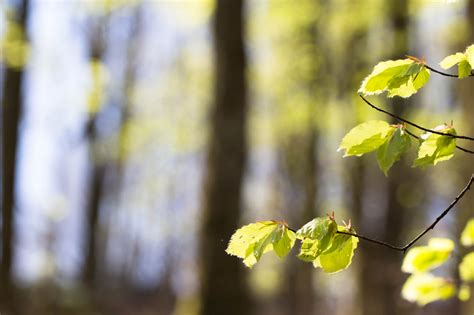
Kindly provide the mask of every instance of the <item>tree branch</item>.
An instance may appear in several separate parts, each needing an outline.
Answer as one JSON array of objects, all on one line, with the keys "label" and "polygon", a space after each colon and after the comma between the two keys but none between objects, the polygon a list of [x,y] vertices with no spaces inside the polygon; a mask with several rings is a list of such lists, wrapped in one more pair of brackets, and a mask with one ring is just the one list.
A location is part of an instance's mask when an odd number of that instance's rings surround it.
[{"label": "tree branch", "polygon": [[398,120],[406,123],[407,124],[417,128],[426,132],[428,132],[440,135],[447,136],[454,138],[470,140],[470,141],[474,141],[473,137],[459,135],[455,135],[447,133],[445,133],[433,130],[423,127],[403,118],[394,114],[384,110],[374,105],[365,98],[360,94],[359,95],[368,105],[377,110],[397,119]]},{"label": "tree branch", "polygon": [[[458,75],[450,74],[440,71],[429,66],[425,64],[424,63],[424,67],[434,72],[443,76],[456,78],[460,77]],[[469,77],[473,77],[474,75],[471,71]]]},{"label": "tree branch", "polygon": [[428,231],[433,229],[440,220],[449,213],[449,212],[458,202],[470,188],[474,180],[474,174],[472,174],[470,179],[466,186],[463,189],[445,210],[426,228],[412,240],[404,246],[401,247],[392,245],[388,243],[378,240],[367,237],[359,234],[341,231],[337,231],[337,233],[342,234],[350,235],[358,238],[384,246],[394,250],[403,251],[404,253],[428,232]]},{"label": "tree branch", "polygon": [[[463,147],[456,145],[456,148],[467,153],[474,154],[474,151],[467,149],[463,148]],[[419,139],[419,137],[411,132],[405,128],[404,131],[411,136],[416,139]]]}]

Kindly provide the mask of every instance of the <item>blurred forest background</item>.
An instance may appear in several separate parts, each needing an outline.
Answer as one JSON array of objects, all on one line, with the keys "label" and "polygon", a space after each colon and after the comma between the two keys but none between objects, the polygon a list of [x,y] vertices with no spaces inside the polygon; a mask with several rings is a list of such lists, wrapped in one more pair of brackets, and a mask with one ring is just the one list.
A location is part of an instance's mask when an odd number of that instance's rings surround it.
[{"label": "blurred forest background", "polygon": [[[83,314],[140,315],[163,314],[183,315],[390,314],[474,314],[474,303],[454,299],[420,308],[400,298],[401,286],[408,275],[401,273],[402,254],[361,240],[351,268],[335,275],[327,275],[290,255],[284,262],[270,254],[250,271],[238,259],[224,254],[229,237],[238,226],[258,220],[285,219],[293,228],[334,210],[338,220],[350,218],[359,232],[397,245],[408,241],[445,208],[469,178],[474,166],[472,155],[457,151],[454,159],[425,170],[411,168],[411,159],[402,159],[385,178],[373,156],[346,159],[336,150],[344,134],[362,120],[389,119],[365,105],[356,94],[361,81],[378,61],[411,55],[425,58],[435,69],[444,56],[459,51],[474,42],[474,1],[452,0],[216,0],[188,1],[156,0],[0,0],[1,192],[1,220],[0,311],[2,315]],[[433,75],[428,85],[409,100],[372,97],[373,102],[428,127],[453,120],[459,134],[474,135],[474,80],[455,80]],[[474,194],[470,194],[429,234],[457,238],[468,217],[473,215]],[[455,277],[456,260],[463,254],[459,248],[448,273]]]}]

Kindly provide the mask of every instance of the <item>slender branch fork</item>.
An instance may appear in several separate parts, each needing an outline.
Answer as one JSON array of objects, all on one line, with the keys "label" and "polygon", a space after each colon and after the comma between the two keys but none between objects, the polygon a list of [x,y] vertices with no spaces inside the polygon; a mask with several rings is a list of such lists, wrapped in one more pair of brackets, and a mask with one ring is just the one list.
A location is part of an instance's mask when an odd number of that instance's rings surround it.
[{"label": "slender branch fork", "polygon": [[[474,181],[474,174],[472,174],[467,184],[448,206],[433,222],[420,233],[405,245],[403,246],[398,246],[379,240],[355,233],[342,231],[338,231],[335,233],[348,235],[398,251],[402,251],[404,253],[426,234],[435,227],[440,220],[444,218],[455,205],[462,199],[466,192],[470,189],[472,184]],[[376,110],[386,114],[398,120],[421,130],[432,133],[450,137],[474,141],[474,138],[466,136],[461,136],[444,133],[429,129],[416,124],[392,113],[384,110],[374,105],[361,95],[359,94],[363,101],[371,107]],[[424,66],[430,70],[444,76],[457,78],[459,76],[442,72],[431,67],[425,64]],[[468,153],[474,154],[474,151],[469,150],[456,145],[458,149]],[[407,130],[405,130],[409,135],[419,140],[419,137]],[[290,231],[297,232],[293,229],[288,227]],[[474,75],[472,72],[469,76],[473,77]]]},{"label": "slender branch fork", "polygon": [[359,93],[359,95],[364,101],[366,103],[373,108],[390,116],[395,118],[400,121],[404,122],[407,124],[424,131],[440,135],[447,136],[454,138],[470,140],[470,141],[474,141],[473,137],[459,135],[455,135],[447,133],[445,133],[433,130],[423,127],[417,124],[403,118],[394,114],[384,110],[374,105],[361,95]]},{"label": "slender branch fork", "polygon": [[[359,97],[368,105],[374,109],[395,118],[400,121],[417,128],[426,132],[428,132],[440,135],[454,137],[452,138],[456,138],[474,141],[474,138],[466,136],[456,135],[454,135],[447,133],[440,132],[426,128],[412,122],[394,114],[378,107],[373,104],[361,95],[359,93]],[[474,154],[474,151],[464,148],[460,146],[456,145],[456,148],[467,153],[469,153]],[[410,132],[407,131],[408,134],[413,137],[417,139],[419,138],[419,137]]]},{"label": "slender branch fork", "polygon": [[458,203],[458,201],[462,199],[465,194],[470,188],[474,180],[474,174],[472,174],[470,179],[466,186],[462,190],[443,212],[426,228],[414,238],[404,246],[397,246],[375,239],[358,234],[354,233],[341,231],[337,231],[337,233],[349,235],[374,243],[387,247],[391,249],[405,252],[427,233],[434,228],[441,219],[448,214],[451,209]]},{"label": "slender branch fork", "polygon": [[[342,231],[338,231],[335,233],[348,235],[389,248],[394,250],[401,251],[405,254],[407,250],[411,247],[426,234],[435,227],[440,220],[444,218],[455,205],[462,199],[466,192],[470,189],[472,184],[474,181],[474,174],[472,174],[467,184],[448,206],[433,222],[420,233],[405,245],[403,246],[398,246],[379,240],[368,237],[360,234]],[[403,118],[375,106],[361,95],[359,95],[365,103],[373,108],[409,125],[424,131],[446,136],[474,141],[474,138],[466,136],[461,136],[448,134],[425,128]],[[435,69],[425,64],[424,66],[428,69],[443,76],[458,78],[458,75],[448,74]],[[469,150],[458,146],[455,147],[465,152],[472,153],[474,154],[474,151]],[[406,130],[409,135],[419,140],[419,137],[412,133]],[[474,75],[472,72],[469,76],[473,77]]]}]

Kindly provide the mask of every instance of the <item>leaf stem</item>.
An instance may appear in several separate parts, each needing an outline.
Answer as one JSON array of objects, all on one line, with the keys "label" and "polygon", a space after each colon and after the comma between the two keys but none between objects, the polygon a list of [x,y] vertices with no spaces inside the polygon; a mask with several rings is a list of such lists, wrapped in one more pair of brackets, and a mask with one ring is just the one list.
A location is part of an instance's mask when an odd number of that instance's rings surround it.
[{"label": "leaf stem", "polygon": [[378,240],[364,236],[359,234],[341,231],[337,231],[337,233],[349,235],[371,242],[396,250],[405,252],[427,233],[434,228],[441,219],[448,214],[451,209],[458,203],[458,201],[462,199],[465,193],[469,190],[471,186],[474,181],[474,174],[472,174],[468,183],[443,212],[426,228],[414,238],[404,246],[397,246]]},{"label": "leaf stem", "polygon": [[[461,191],[442,213],[427,227],[420,233],[404,246],[396,246],[380,240],[375,239],[359,234],[350,232],[342,231],[336,231],[336,233],[341,234],[350,235],[369,242],[375,243],[382,246],[405,253],[411,247],[420,239],[437,225],[438,222],[442,220],[457,203],[462,199],[465,194],[470,188],[474,180],[474,174],[472,174],[469,181],[466,185]],[[296,231],[288,227],[288,229],[296,233]]]},{"label": "leaf stem", "polygon": [[[459,78],[459,76],[457,75],[446,73],[438,70],[431,67],[426,64],[424,64],[425,67],[430,70],[434,72],[443,76],[457,78]],[[472,72],[469,75],[469,77],[473,77],[474,75]]]}]

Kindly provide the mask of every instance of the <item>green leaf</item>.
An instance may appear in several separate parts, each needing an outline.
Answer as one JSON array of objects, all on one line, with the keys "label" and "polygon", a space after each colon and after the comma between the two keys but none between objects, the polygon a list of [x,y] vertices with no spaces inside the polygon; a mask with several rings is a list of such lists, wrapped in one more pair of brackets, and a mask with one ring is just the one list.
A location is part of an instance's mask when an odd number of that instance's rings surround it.
[{"label": "green leaf", "polygon": [[342,140],[338,150],[345,150],[345,154],[344,157],[356,155],[360,156],[361,155],[375,150],[385,143],[395,130],[395,127],[390,125],[386,122],[382,121],[370,121],[358,125],[349,131]]},{"label": "green leaf", "polygon": [[[330,248],[324,252],[314,260],[313,264],[316,268],[321,267],[325,273],[336,273],[345,269],[351,264],[355,249],[357,248],[358,238],[353,236],[342,234],[336,234]],[[340,226],[339,228],[345,229]]]},{"label": "green leaf", "polygon": [[467,246],[473,246],[474,244],[474,218],[473,218],[469,220],[464,229],[461,235],[461,237],[460,241],[462,245]]},{"label": "green leaf", "polygon": [[440,62],[440,66],[444,69],[448,69],[457,64],[458,66],[458,75],[459,79],[467,77],[471,74],[471,71],[474,67],[474,45],[469,45],[466,49],[464,53],[459,52],[455,54],[446,57]]},{"label": "green leaf", "polygon": [[427,68],[423,67],[413,78],[413,85],[415,90],[418,90],[428,82],[430,78],[430,72]]},{"label": "green leaf", "polygon": [[443,69],[448,69],[459,63],[464,60],[466,60],[466,55],[462,53],[458,52],[458,53],[445,57],[439,64]]},{"label": "green leaf", "polygon": [[251,267],[256,263],[257,263],[263,254],[272,250],[280,257],[285,257],[294,245],[296,237],[294,232],[288,229],[285,223],[274,221],[263,221],[247,225],[239,229],[233,234],[226,250],[228,254],[236,256],[242,259],[244,263],[247,267]]},{"label": "green leaf", "polygon": [[301,240],[303,240],[298,258],[299,258],[305,261],[312,261],[315,259],[324,251],[329,247],[334,237],[337,230],[337,225],[333,219],[328,217],[326,218],[316,218],[306,224],[296,232],[296,237]]},{"label": "green leaf", "polygon": [[471,66],[471,68],[474,68],[474,44],[473,44],[469,46],[468,46],[465,52],[466,58],[469,63]]},{"label": "green leaf", "polygon": [[386,176],[388,175],[388,171],[396,161],[398,161],[403,153],[404,153],[410,148],[411,144],[411,140],[409,135],[404,131],[402,127],[397,127],[397,128],[390,138],[383,145],[378,148],[377,153],[377,158],[379,166]]},{"label": "green leaf", "polygon": [[[435,165],[439,162],[451,159],[453,157],[456,144],[456,139],[452,137],[436,134],[430,133],[426,133],[421,136],[423,141],[419,148],[418,155],[414,162],[413,167],[419,166],[421,167],[425,167],[429,165]],[[457,135],[454,128],[444,125],[440,125],[433,130],[449,134]]]},{"label": "green leaf", "polygon": [[385,91],[388,91],[388,97],[398,96],[406,98],[417,92],[417,90],[427,83],[430,77],[430,72],[421,64],[409,59],[404,59],[402,60],[391,60],[378,63],[374,68],[371,74],[364,79],[358,92],[367,95],[379,94]]},{"label": "green leaf", "polygon": [[455,295],[456,291],[454,284],[440,277],[436,277],[428,273],[424,273],[420,274],[413,274],[407,279],[402,289],[402,297],[411,302],[416,302],[418,305],[423,306],[429,303],[440,300],[445,300]]},{"label": "green leaf", "polygon": [[408,59],[402,60],[391,60],[378,63],[374,68],[371,74],[365,78],[358,92],[368,95],[379,94],[386,90],[391,81],[395,78],[402,77],[405,75],[410,67],[414,62]]},{"label": "green leaf", "polygon": [[470,289],[469,285],[463,284],[462,284],[459,289],[458,293],[458,297],[461,301],[465,301],[469,300],[470,296]]},{"label": "green leaf", "polygon": [[470,282],[474,281],[474,252],[470,252],[472,253],[469,253],[465,256],[464,257],[459,266],[459,273],[462,280],[466,282]]},{"label": "green leaf", "polygon": [[469,76],[471,73],[472,68],[470,64],[467,60],[462,60],[458,65],[458,75],[459,79],[461,79]]},{"label": "green leaf", "polygon": [[288,227],[284,226],[281,229],[281,237],[278,239],[273,240],[273,248],[278,257],[283,258],[290,252],[294,245],[296,238],[295,233],[287,228]]},{"label": "green leaf", "polygon": [[448,259],[454,247],[454,243],[450,239],[442,238],[431,238],[427,246],[422,246],[411,248],[405,257],[402,266],[402,271],[409,273],[425,272],[441,265]]}]

